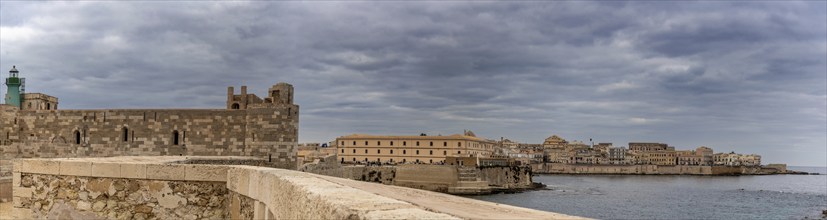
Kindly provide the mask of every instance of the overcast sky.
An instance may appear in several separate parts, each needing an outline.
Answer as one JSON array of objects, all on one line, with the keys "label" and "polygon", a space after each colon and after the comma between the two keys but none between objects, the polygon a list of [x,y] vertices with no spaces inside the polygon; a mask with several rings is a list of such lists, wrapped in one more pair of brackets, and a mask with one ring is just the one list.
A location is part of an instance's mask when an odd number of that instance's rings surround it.
[{"label": "overcast sky", "polygon": [[823,166],[827,163],[827,5],[822,1],[723,2],[719,1],[685,2],[577,2],[206,2],[1,2],[0,7],[0,69],[4,78],[14,64],[27,79],[27,91],[59,96],[61,109],[144,108],[225,108],[226,86],[248,85],[250,92],[264,96],[268,87],[283,80],[295,86],[295,102],[300,105],[300,142],[325,142],[352,133],[411,135],[422,133],[449,135],[468,129],[483,137],[497,139],[504,137],[521,142],[538,143],[554,133],[570,140],[593,140],[623,146],[632,141],[664,142],[683,150],[705,145],[717,151],[762,154],[764,163]]}]

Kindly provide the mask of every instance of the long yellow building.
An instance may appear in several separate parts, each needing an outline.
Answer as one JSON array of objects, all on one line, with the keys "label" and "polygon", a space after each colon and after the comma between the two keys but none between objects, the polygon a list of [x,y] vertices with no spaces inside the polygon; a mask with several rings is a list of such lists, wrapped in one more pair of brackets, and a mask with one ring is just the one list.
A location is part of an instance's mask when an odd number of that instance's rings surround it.
[{"label": "long yellow building", "polygon": [[444,163],[446,158],[450,156],[465,156],[490,157],[494,151],[497,144],[495,141],[488,140],[469,135],[464,135],[456,134],[448,136],[388,136],[357,134],[343,136],[336,139],[338,157],[341,162],[369,162],[392,163]]}]

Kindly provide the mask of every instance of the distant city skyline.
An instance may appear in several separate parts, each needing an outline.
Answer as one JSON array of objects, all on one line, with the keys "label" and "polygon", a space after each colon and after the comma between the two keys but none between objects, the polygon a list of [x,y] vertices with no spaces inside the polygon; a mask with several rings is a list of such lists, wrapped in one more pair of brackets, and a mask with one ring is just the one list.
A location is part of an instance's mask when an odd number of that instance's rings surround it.
[{"label": "distant city skyline", "polygon": [[145,108],[225,108],[226,87],[247,85],[251,93],[265,93],[271,84],[282,81],[295,85],[295,103],[301,106],[299,142],[330,142],[337,137],[356,133],[390,135],[451,135],[472,129],[479,137],[537,143],[554,134],[570,140],[608,142],[624,147],[630,142],[662,142],[685,150],[707,145],[717,152],[760,153],[763,163],[784,163],[794,166],[827,166],[827,2],[554,2],[13,2],[1,1],[0,6],[0,74],[4,79],[14,64],[27,81],[27,89],[59,97],[61,109]]}]

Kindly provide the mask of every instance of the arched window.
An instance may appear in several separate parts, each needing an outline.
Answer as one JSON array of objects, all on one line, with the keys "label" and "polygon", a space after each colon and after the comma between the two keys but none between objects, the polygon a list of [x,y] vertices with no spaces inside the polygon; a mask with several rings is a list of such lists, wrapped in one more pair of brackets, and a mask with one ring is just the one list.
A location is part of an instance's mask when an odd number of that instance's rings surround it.
[{"label": "arched window", "polygon": [[46,103],[46,110],[51,110],[51,104],[50,103]]},{"label": "arched window", "polygon": [[420,144],[418,140],[416,143],[416,146],[420,146]]},{"label": "arched window", "polygon": [[377,145],[381,145],[381,141],[377,141]]},{"label": "arched window", "polygon": [[443,154],[446,155],[447,155],[447,151],[443,151]]},{"label": "arched window", "polygon": [[341,158],[341,162],[344,162],[345,158]]},{"label": "arched window", "polygon": [[458,144],[458,147],[461,147],[462,145],[460,141]]},{"label": "arched window", "polygon": [[352,151],[355,155],[356,150],[357,149],[353,149]]},{"label": "arched window", "polygon": [[172,144],[175,145],[179,145],[179,132],[176,130],[174,130],[172,134]]},{"label": "arched window", "polygon": [[352,161],[356,161],[356,160],[355,156],[353,159],[352,157]]},{"label": "arched window", "polygon": [[356,141],[353,141],[353,146],[357,145],[356,144]]},{"label": "arched window", "polygon": [[394,144],[394,142],[392,141],[390,141],[390,146],[393,146]]},{"label": "arched window", "polygon": [[390,154],[393,154],[393,150],[390,150]]},{"label": "arched window", "polygon": [[75,144],[81,144],[81,136],[80,131],[75,131],[74,134],[75,140]]},{"label": "arched window", "polygon": [[406,159],[403,159],[402,163],[405,163],[406,161]]},{"label": "arched window", "polygon": [[341,153],[344,153],[344,149],[341,149]]},{"label": "arched window", "polygon": [[433,146],[433,142],[430,142],[429,145],[432,146]]},{"label": "arched window", "polygon": [[429,159],[429,163],[433,163],[433,160],[431,159]]},{"label": "arched window", "polygon": [[406,146],[406,141],[403,141],[403,146]]},{"label": "arched window", "polygon": [[125,127],[123,127],[122,130],[122,138],[123,142],[127,142],[128,140],[129,129]]},{"label": "arched window", "polygon": [[457,151],[457,154],[461,154],[461,151]]},{"label": "arched window", "polygon": [[365,146],[369,145],[368,144],[368,141],[365,141]]},{"label": "arched window", "polygon": [[345,144],[344,140],[343,142],[342,140],[341,145],[344,146]]},{"label": "arched window", "polygon": [[433,151],[431,149],[429,152],[430,155],[433,155]]},{"label": "arched window", "polygon": [[403,150],[403,154],[406,154],[406,150]]},{"label": "arched window", "polygon": [[419,155],[419,150],[416,150],[416,154]]},{"label": "arched window", "polygon": [[365,148],[365,154],[369,153],[368,152],[367,148],[366,150]]},{"label": "arched window", "polygon": [[445,143],[442,145],[447,147],[447,142],[443,142]]},{"label": "arched window", "polygon": [[238,103],[235,103],[231,105],[231,109],[240,109],[240,107]]},{"label": "arched window", "polygon": [[377,149],[377,154],[380,154],[381,152],[381,150],[379,149]]}]

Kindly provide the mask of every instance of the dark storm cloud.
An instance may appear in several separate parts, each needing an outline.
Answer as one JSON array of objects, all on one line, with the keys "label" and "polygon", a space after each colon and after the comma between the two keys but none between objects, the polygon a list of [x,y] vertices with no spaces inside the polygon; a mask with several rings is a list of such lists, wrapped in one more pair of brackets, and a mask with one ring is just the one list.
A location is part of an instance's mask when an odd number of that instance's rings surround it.
[{"label": "dark storm cloud", "polygon": [[260,94],[279,80],[294,84],[297,102],[302,106],[300,141],[325,141],[351,133],[401,134],[452,134],[468,128],[487,138],[505,137],[534,144],[554,133],[572,139],[610,141],[620,146],[629,141],[663,141],[685,149],[707,144],[717,150],[764,154],[765,161],[816,165],[825,163],[827,123],[827,51],[824,2],[610,2],[131,2],[0,2],[0,68],[17,65],[28,81],[28,90],[58,95],[64,108],[221,108],[226,86],[248,85],[251,92]]}]

